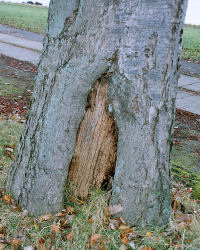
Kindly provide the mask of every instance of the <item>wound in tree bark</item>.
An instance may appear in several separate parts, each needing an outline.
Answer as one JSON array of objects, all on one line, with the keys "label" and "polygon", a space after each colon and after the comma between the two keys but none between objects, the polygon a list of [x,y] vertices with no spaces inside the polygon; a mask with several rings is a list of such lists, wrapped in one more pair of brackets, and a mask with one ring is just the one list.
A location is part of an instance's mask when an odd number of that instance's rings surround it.
[{"label": "wound in tree bark", "polygon": [[70,166],[68,176],[68,185],[72,185],[72,189],[75,196],[85,199],[88,195],[90,189],[95,188],[99,188],[108,180],[110,176],[114,176],[115,167],[117,152],[117,143],[118,137],[117,128],[114,119],[109,114],[108,109],[107,94],[109,83],[109,79],[106,77],[102,77],[101,79],[97,80],[88,96],[86,107],[86,111],[83,120],[80,125],[77,135],[77,139],[74,154]]}]

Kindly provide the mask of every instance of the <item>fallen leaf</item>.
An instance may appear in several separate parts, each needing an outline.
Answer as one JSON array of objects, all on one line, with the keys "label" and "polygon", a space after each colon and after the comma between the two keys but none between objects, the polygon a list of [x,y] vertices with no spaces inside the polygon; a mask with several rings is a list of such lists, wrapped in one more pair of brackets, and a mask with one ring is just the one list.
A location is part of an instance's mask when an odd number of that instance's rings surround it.
[{"label": "fallen leaf", "polygon": [[173,208],[172,206],[173,210],[175,210],[176,211],[178,207],[178,201],[177,200],[173,200],[172,202]]},{"label": "fallen leaf", "polygon": [[45,215],[44,215],[39,218],[39,222],[46,221],[52,219],[52,215],[49,213]]},{"label": "fallen leaf", "polygon": [[57,224],[53,224],[51,227],[51,230],[57,233],[59,233],[61,231],[59,226]]},{"label": "fallen leaf", "polygon": [[138,249],[141,250],[153,250],[156,249],[149,246],[145,247],[147,246],[140,246],[142,247]]},{"label": "fallen leaf", "polygon": [[126,224],[126,223],[121,216],[120,218],[119,218],[122,224]]},{"label": "fallen leaf", "polygon": [[97,246],[98,250],[107,250],[105,247]]},{"label": "fallen leaf", "polygon": [[109,223],[110,228],[114,230],[118,230],[120,226],[120,221],[115,219],[110,219],[110,225]]},{"label": "fallen leaf", "polygon": [[180,223],[183,222],[187,222],[185,223],[189,224],[193,221],[193,217],[194,218],[192,214],[177,214],[175,217],[175,221]]},{"label": "fallen leaf", "polygon": [[3,238],[4,236],[4,234],[0,234],[0,238]]},{"label": "fallen leaf", "polygon": [[75,211],[72,207],[68,206],[66,208],[67,215],[68,213],[69,215],[75,213]]},{"label": "fallen leaf", "polygon": [[105,215],[106,218],[110,218],[111,216],[110,207],[106,206],[108,207],[105,207],[104,211]]},{"label": "fallen leaf", "polygon": [[84,202],[80,200],[78,200],[77,203],[79,205],[84,205]]},{"label": "fallen leaf", "polygon": [[176,145],[180,144],[179,143],[178,140],[175,140],[174,143]]},{"label": "fallen leaf", "polygon": [[115,214],[119,213],[123,211],[123,207],[119,204],[117,205],[110,206],[110,211],[111,215],[114,214]]},{"label": "fallen leaf", "polygon": [[13,241],[12,239],[12,243],[14,246],[18,246],[21,245],[21,241],[19,240],[14,239]]},{"label": "fallen leaf", "polygon": [[67,240],[72,240],[74,236],[73,232],[68,234],[67,233],[67,237],[66,235]]},{"label": "fallen leaf", "polygon": [[44,245],[45,245],[45,241],[46,242],[44,238],[40,238],[38,242],[38,246],[39,250],[45,250],[46,249]]},{"label": "fallen leaf", "polygon": [[63,228],[67,225],[68,221],[66,218],[62,218],[62,220],[60,222],[61,227]]},{"label": "fallen leaf", "polygon": [[11,204],[11,196],[9,195],[3,195],[2,200],[4,200],[7,204]]},{"label": "fallen leaf", "polygon": [[127,244],[129,243],[129,239],[128,241],[127,234],[125,233],[123,233],[120,240],[122,244],[126,245]]},{"label": "fallen leaf", "polygon": [[69,202],[70,201],[75,203],[75,200],[71,195],[69,198]]},{"label": "fallen leaf", "polygon": [[63,217],[67,214],[63,212],[59,212],[61,213],[58,213],[54,216],[57,217]]},{"label": "fallen leaf", "polygon": [[94,221],[92,219],[88,219],[88,223],[93,223]]},{"label": "fallen leaf", "polygon": [[91,241],[92,245],[95,245],[96,241],[100,239],[101,238],[101,234],[94,234],[93,236],[92,234]]},{"label": "fallen leaf", "polygon": [[152,233],[151,232],[147,232],[146,235],[146,237],[152,237]]},{"label": "fallen leaf", "polygon": [[128,233],[132,232],[132,230],[129,226],[122,224],[119,226],[119,229],[125,231],[123,232]]},{"label": "fallen leaf", "polygon": [[14,150],[12,149],[14,148],[8,147],[7,146],[6,151],[7,151],[11,152],[12,154]]}]

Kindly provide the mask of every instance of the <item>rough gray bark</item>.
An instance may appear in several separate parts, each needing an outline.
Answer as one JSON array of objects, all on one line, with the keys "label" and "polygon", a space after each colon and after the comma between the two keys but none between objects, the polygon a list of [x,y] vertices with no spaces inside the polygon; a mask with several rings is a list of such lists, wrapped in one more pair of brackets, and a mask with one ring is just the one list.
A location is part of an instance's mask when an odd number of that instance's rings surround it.
[{"label": "rough gray bark", "polygon": [[162,224],[168,221],[170,210],[170,137],[172,132],[174,113],[174,106],[178,73],[178,66],[180,58],[183,22],[186,10],[187,0],[104,0],[100,1],[92,0],[52,0],[50,5],[48,23],[43,52],[41,59],[30,111],[19,146],[18,153],[9,173],[7,187],[21,206],[27,208],[31,214],[43,214],[47,212],[56,212],[61,209],[68,170],[75,148],[77,130],[83,118],[88,94],[96,80],[106,73],[110,74],[110,82],[108,92],[109,105],[108,110],[114,118],[118,128],[118,147],[116,167],[113,189],[113,204],[120,204],[123,208],[121,215],[130,224],[143,224],[155,223]]}]

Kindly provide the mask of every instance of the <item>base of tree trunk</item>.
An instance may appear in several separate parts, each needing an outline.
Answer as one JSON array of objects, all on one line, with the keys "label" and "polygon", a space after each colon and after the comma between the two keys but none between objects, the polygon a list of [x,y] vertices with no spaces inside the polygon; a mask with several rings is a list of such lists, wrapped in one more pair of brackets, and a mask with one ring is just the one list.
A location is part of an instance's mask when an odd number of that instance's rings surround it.
[{"label": "base of tree trunk", "polygon": [[106,77],[102,77],[101,79],[97,80],[94,86],[88,96],[86,107],[86,112],[82,122],[81,123],[77,134],[77,138],[75,150],[70,166],[68,176],[68,185],[71,185],[74,195],[80,198],[85,199],[88,195],[89,189],[99,188],[108,180],[110,176],[114,176],[115,167],[117,152],[117,145],[118,137],[117,128],[114,119],[110,116],[108,111],[107,96],[109,81]]}]

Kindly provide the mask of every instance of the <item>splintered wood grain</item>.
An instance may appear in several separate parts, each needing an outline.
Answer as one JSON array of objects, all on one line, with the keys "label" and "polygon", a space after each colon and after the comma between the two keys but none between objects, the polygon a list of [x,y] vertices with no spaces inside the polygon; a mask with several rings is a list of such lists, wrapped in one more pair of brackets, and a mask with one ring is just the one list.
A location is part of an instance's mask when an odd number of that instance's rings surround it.
[{"label": "splintered wood grain", "polygon": [[117,128],[113,118],[109,114],[107,110],[107,103],[108,79],[104,78],[100,78],[95,84],[88,97],[86,108],[86,112],[82,122],[81,123],[77,134],[77,138],[75,150],[70,166],[68,176],[68,185],[71,185],[74,195],[80,198],[85,199],[88,195],[89,190],[95,188],[100,188],[102,184],[105,180],[114,175],[117,152],[117,141],[118,137]]}]

